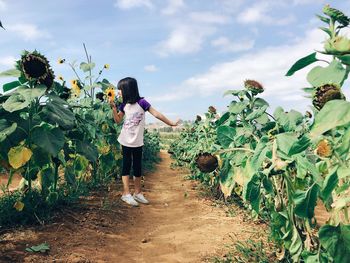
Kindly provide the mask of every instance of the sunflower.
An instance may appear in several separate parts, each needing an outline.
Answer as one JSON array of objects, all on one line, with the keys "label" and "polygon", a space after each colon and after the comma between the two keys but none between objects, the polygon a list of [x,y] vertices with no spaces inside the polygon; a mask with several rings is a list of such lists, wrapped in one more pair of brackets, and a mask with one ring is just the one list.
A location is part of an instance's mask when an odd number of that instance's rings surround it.
[{"label": "sunflower", "polygon": [[58,64],[63,64],[65,61],[65,59],[63,59],[59,58],[58,60]]},{"label": "sunflower", "polygon": [[59,75],[61,76],[58,76],[58,80],[63,81],[64,81],[64,80],[63,76]]},{"label": "sunflower", "polygon": [[196,161],[197,168],[202,172],[207,173],[213,172],[218,166],[218,161],[217,157],[209,153],[202,153],[197,156]]},{"label": "sunflower", "polygon": [[321,110],[326,103],[331,100],[339,99],[340,100],[344,100],[345,96],[343,95],[339,86],[334,84],[327,84],[316,88],[315,94],[314,94],[312,103],[317,110]]},{"label": "sunflower", "polygon": [[209,106],[208,112],[209,111],[211,113],[216,114],[217,111],[215,107],[213,106]]},{"label": "sunflower", "polygon": [[263,86],[258,82],[254,80],[245,80],[244,83],[245,88],[253,93],[253,95],[256,95],[263,92],[264,90]]},{"label": "sunflower", "polygon": [[73,97],[78,98],[80,96],[81,90],[79,86],[78,85],[77,81],[73,82],[75,81],[70,82],[72,83],[71,94]]},{"label": "sunflower", "polygon": [[105,64],[104,67],[104,69],[109,69],[110,67],[110,65],[109,64]]},{"label": "sunflower", "polygon": [[111,102],[112,100],[112,103],[115,99],[115,91],[113,87],[111,85],[110,87],[106,89],[105,93],[107,97],[109,102]]},{"label": "sunflower", "polygon": [[321,157],[330,157],[332,154],[332,148],[328,140],[324,139],[318,143],[315,153]]},{"label": "sunflower", "polygon": [[39,84],[45,84],[49,89],[53,85],[53,81],[55,77],[53,72],[48,61],[45,56],[41,55],[38,51],[31,52],[25,51],[20,60],[18,64],[19,69],[23,72],[24,77],[29,81],[35,81]]}]

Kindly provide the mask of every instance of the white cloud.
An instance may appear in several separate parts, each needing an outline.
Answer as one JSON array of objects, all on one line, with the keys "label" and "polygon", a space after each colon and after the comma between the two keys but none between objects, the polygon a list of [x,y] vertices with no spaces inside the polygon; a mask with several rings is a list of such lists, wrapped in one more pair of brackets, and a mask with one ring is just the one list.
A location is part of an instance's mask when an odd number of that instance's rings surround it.
[{"label": "white cloud", "polygon": [[7,9],[7,5],[5,1],[6,0],[0,0],[0,10],[2,10],[2,11]]},{"label": "white cloud", "polygon": [[221,15],[210,12],[193,12],[189,14],[189,15],[192,20],[198,23],[217,24],[225,24],[229,21],[229,17],[224,15]]},{"label": "white cloud", "polygon": [[293,4],[297,5],[301,5],[316,4],[326,2],[323,0],[293,0]]},{"label": "white cloud", "polygon": [[145,71],[148,72],[154,72],[158,71],[158,68],[154,65],[146,65],[144,68]]},{"label": "white cloud", "polygon": [[192,25],[178,25],[170,34],[168,38],[157,45],[156,52],[161,56],[167,56],[171,54],[186,54],[198,52],[200,50],[205,38],[213,33],[215,29],[211,27]]},{"label": "white cloud", "polygon": [[129,9],[138,7],[142,7],[153,8],[153,5],[151,0],[118,0],[115,2],[115,6],[121,9]]},{"label": "white cloud", "polygon": [[212,46],[219,48],[222,52],[237,52],[249,50],[253,48],[255,43],[256,42],[252,39],[240,39],[235,41],[237,42],[232,42],[232,41],[225,37],[219,37],[211,42]]},{"label": "white cloud", "polygon": [[273,2],[260,2],[244,10],[238,15],[237,20],[239,23],[246,24],[254,24],[261,23],[271,25],[278,25],[280,26],[289,24],[294,21],[295,21],[295,17],[292,15],[288,15],[282,18],[277,18],[272,16],[267,12],[271,11],[271,10],[273,6]]},{"label": "white cloud", "polygon": [[50,34],[48,32],[38,29],[38,27],[36,25],[32,24],[12,24],[14,25],[9,25],[5,28],[10,32],[12,32],[24,38],[24,40],[29,41],[38,40],[36,39],[45,38],[50,38]]},{"label": "white cloud", "polygon": [[8,56],[0,58],[0,65],[7,67],[9,67],[9,68],[14,66],[15,62],[17,59],[15,57],[11,56]]},{"label": "white cloud", "polygon": [[184,1],[182,0],[168,0],[168,6],[161,11],[162,14],[167,15],[172,15],[176,13],[185,6]]},{"label": "white cloud", "polygon": [[307,31],[304,38],[293,44],[272,47],[268,47],[258,52],[250,53],[242,56],[234,60],[214,65],[206,72],[196,75],[185,80],[177,87],[173,88],[173,92],[152,99],[164,101],[169,100],[184,99],[185,97],[198,96],[206,97],[223,92],[229,89],[238,89],[242,88],[244,79],[254,79],[262,83],[266,87],[262,97],[267,97],[269,101],[274,101],[287,107],[288,105],[297,109],[304,109],[306,104],[310,104],[309,99],[304,98],[304,93],[301,89],[308,86],[306,79],[306,75],[310,68],[301,70],[291,77],[285,77],[287,70],[300,58],[311,53],[315,50],[320,50],[322,46],[321,42],[325,35],[319,30]]}]

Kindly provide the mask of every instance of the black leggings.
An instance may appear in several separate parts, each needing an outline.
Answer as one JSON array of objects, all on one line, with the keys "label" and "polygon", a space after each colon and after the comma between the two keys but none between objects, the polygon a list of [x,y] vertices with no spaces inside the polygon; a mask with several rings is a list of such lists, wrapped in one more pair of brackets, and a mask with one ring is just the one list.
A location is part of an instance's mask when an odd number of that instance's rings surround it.
[{"label": "black leggings", "polygon": [[122,150],[123,160],[122,171],[121,175],[124,176],[130,175],[131,164],[133,163],[133,168],[134,176],[137,177],[141,177],[142,163],[142,146],[140,147],[131,147],[123,146],[122,144]]}]

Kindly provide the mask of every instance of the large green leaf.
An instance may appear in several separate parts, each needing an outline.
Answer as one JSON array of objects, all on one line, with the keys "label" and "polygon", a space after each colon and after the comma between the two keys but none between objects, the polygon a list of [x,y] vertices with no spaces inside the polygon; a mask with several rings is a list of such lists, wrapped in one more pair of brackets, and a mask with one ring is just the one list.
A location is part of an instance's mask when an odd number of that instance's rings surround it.
[{"label": "large green leaf", "polygon": [[314,139],[316,138],[325,132],[337,127],[341,126],[350,125],[350,102],[345,101],[341,100],[333,100],[328,102],[327,102],[321,110],[316,116],[310,132],[310,136]]},{"label": "large green leaf", "polygon": [[229,146],[233,141],[235,139],[236,131],[233,127],[222,125],[224,126],[219,126],[217,130],[217,137],[220,144],[225,148],[229,147]]},{"label": "large green leaf", "polygon": [[229,107],[229,112],[233,114],[238,114],[242,112],[249,104],[249,102],[247,101],[243,101],[235,102],[237,101],[232,101]]},{"label": "large green leaf", "polygon": [[261,182],[259,176],[255,174],[251,179],[245,186],[246,190],[245,189],[245,194],[244,198],[251,203],[252,208],[258,213],[259,211],[260,198],[260,194]]},{"label": "large green leaf", "polygon": [[342,135],[341,143],[337,148],[336,150],[337,152],[340,156],[349,154],[350,148],[350,128],[347,128],[347,130],[345,130],[343,137]]},{"label": "large green leaf", "polygon": [[293,198],[295,203],[295,214],[301,217],[308,218],[312,218],[314,215],[314,209],[316,205],[317,199],[317,195],[319,188],[317,184],[314,184],[313,186],[309,188],[305,191],[300,190],[296,190]]},{"label": "large green leaf", "polygon": [[63,102],[56,98],[47,103],[46,107],[42,111],[44,115],[49,121],[54,123],[54,124],[58,123],[57,124],[64,129],[69,130],[73,128],[75,124],[75,116],[73,112],[66,106],[66,102],[64,100]]},{"label": "large green leaf", "polygon": [[347,74],[346,70],[339,61],[335,60],[334,60],[326,67],[316,66],[308,73],[307,78],[308,82],[315,87],[319,87],[323,85],[331,83],[341,85],[343,82]]},{"label": "large green leaf", "polygon": [[225,197],[225,198],[230,197],[235,184],[234,175],[235,174],[234,167],[231,167],[229,160],[225,160],[223,166],[220,171],[219,177],[219,181],[221,190]]},{"label": "large green leaf", "polygon": [[6,137],[13,133],[16,129],[17,127],[17,123],[13,123],[11,124],[6,121],[8,120],[1,119],[0,122],[0,142],[1,142],[6,139]]},{"label": "large green leaf", "polygon": [[294,144],[295,145],[298,141],[298,139],[296,134],[291,132],[286,132],[288,133],[283,133],[279,134],[276,136],[278,149],[280,151],[287,155],[291,150]]},{"label": "large green leaf", "polygon": [[249,114],[247,115],[245,119],[247,120],[251,120],[255,119],[259,117],[264,113],[265,113],[265,112],[268,107],[268,105],[262,105],[264,106],[260,106],[262,107],[260,108],[256,110],[255,110]]},{"label": "large green leaf", "polygon": [[297,127],[303,120],[303,115],[300,113],[294,110],[292,110],[286,113],[281,107],[277,107],[274,113],[275,118],[276,118],[278,123],[283,127],[285,131],[294,131]]},{"label": "large green leaf", "polygon": [[240,94],[240,90],[228,90],[224,92],[223,96],[229,95],[229,94],[233,95],[237,95]]},{"label": "large green leaf", "polygon": [[6,92],[11,90],[21,85],[22,84],[18,81],[12,81],[14,82],[7,83],[3,85],[3,91]]},{"label": "large green leaf", "polygon": [[318,234],[319,238],[321,244],[333,258],[335,263],[348,263],[350,258],[350,225],[339,224],[338,226],[325,225],[321,227]]},{"label": "large green leaf", "polygon": [[95,67],[95,63],[91,62],[91,63],[82,62],[80,65],[80,69],[84,72],[90,71],[91,70]]},{"label": "large green leaf", "polygon": [[85,141],[77,141],[76,148],[77,153],[78,153],[84,156],[89,160],[93,162],[94,162],[97,160],[98,156],[98,151],[97,147],[90,143]]},{"label": "large green leaf", "polygon": [[57,127],[53,128],[49,126],[50,125],[44,123],[40,126],[35,127],[32,131],[32,137],[33,143],[39,146],[50,154],[55,157],[58,153],[63,147],[65,140],[63,132],[58,128]]},{"label": "large green leaf", "polygon": [[286,74],[286,76],[291,76],[297,71],[319,60],[316,57],[316,52],[313,53],[308,55],[300,59],[296,62],[293,65],[288,71]]},{"label": "large green leaf", "polygon": [[326,202],[331,195],[333,190],[334,190],[337,185],[339,180],[338,179],[337,171],[338,167],[335,167],[335,168],[331,170],[325,178],[322,189],[321,190],[321,195],[322,199]]},{"label": "large green leaf", "polygon": [[300,153],[308,148],[311,143],[310,142],[310,138],[309,138],[305,135],[298,139],[298,141],[294,142],[289,150],[288,154],[289,156]]},{"label": "large green leaf", "polygon": [[20,77],[21,75],[21,71],[17,69],[11,69],[0,73],[0,77]]}]

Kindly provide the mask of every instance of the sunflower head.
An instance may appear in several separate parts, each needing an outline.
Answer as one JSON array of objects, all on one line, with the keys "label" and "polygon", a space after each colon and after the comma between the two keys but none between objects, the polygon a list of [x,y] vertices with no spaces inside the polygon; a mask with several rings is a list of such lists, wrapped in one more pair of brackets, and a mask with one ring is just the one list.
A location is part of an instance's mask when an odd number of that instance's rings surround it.
[{"label": "sunflower head", "polygon": [[104,67],[104,69],[109,69],[110,67],[110,65],[109,64],[105,64]]},{"label": "sunflower head", "polygon": [[312,103],[317,110],[321,110],[323,107],[328,101],[337,99],[344,100],[345,98],[340,89],[340,87],[334,84],[327,84],[316,88],[315,94],[314,94]]},{"label": "sunflower head", "polygon": [[258,82],[254,80],[245,80],[244,83],[245,88],[253,93],[253,95],[256,95],[263,92],[264,90],[263,86]]},{"label": "sunflower head", "polygon": [[110,102],[115,100],[115,91],[113,87],[110,87],[106,89],[105,93],[108,100]]},{"label": "sunflower head", "polygon": [[78,98],[80,96],[81,90],[78,84],[78,81],[74,80],[71,81],[72,86],[71,91],[71,96],[74,98]]},{"label": "sunflower head", "polygon": [[317,155],[319,155],[321,157],[328,157],[332,155],[332,148],[328,140],[324,139],[318,143],[318,144],[315,151]]},{"label": "sunflower head", "polygon": [[58,60],[58,64],[63,64],[65,61],[65,59],[63,59],[59,58]]},{"label": "sunflower head", "polygon": [[213,106],[209,106],[208,112],[209,111],[211,113],[216,114],[217,111],[215,107]]},{"label": "sunflower head", "polygon": [[203,118],[199,115],[197,115],[196,118],[196,122],[200,122],[202,119]]},{"label": "sunflower head", "polygon": [[95,97],[96,95],[96,99],[99,99],[102,103],[104,100],[104,93],[103,92],[100,92],[96,93]]},{"label": "sunflower head", "polygon": [[36,51],[32,52],[25,51],[20,60],[18,65],[24,76],[28,81],[35,81],[39,84],[45,84],[49,89],[53,85],[53,81],[55,77],[53,72],[48,61],[45,56]]},{"label": "sunflower head", "polygon": [[202,153],[198,155],[196,159],[196,163],[198,168],[201,172],[208,173],[213,172],[218,166],[218,161],[217,157],[209,153]]}]

